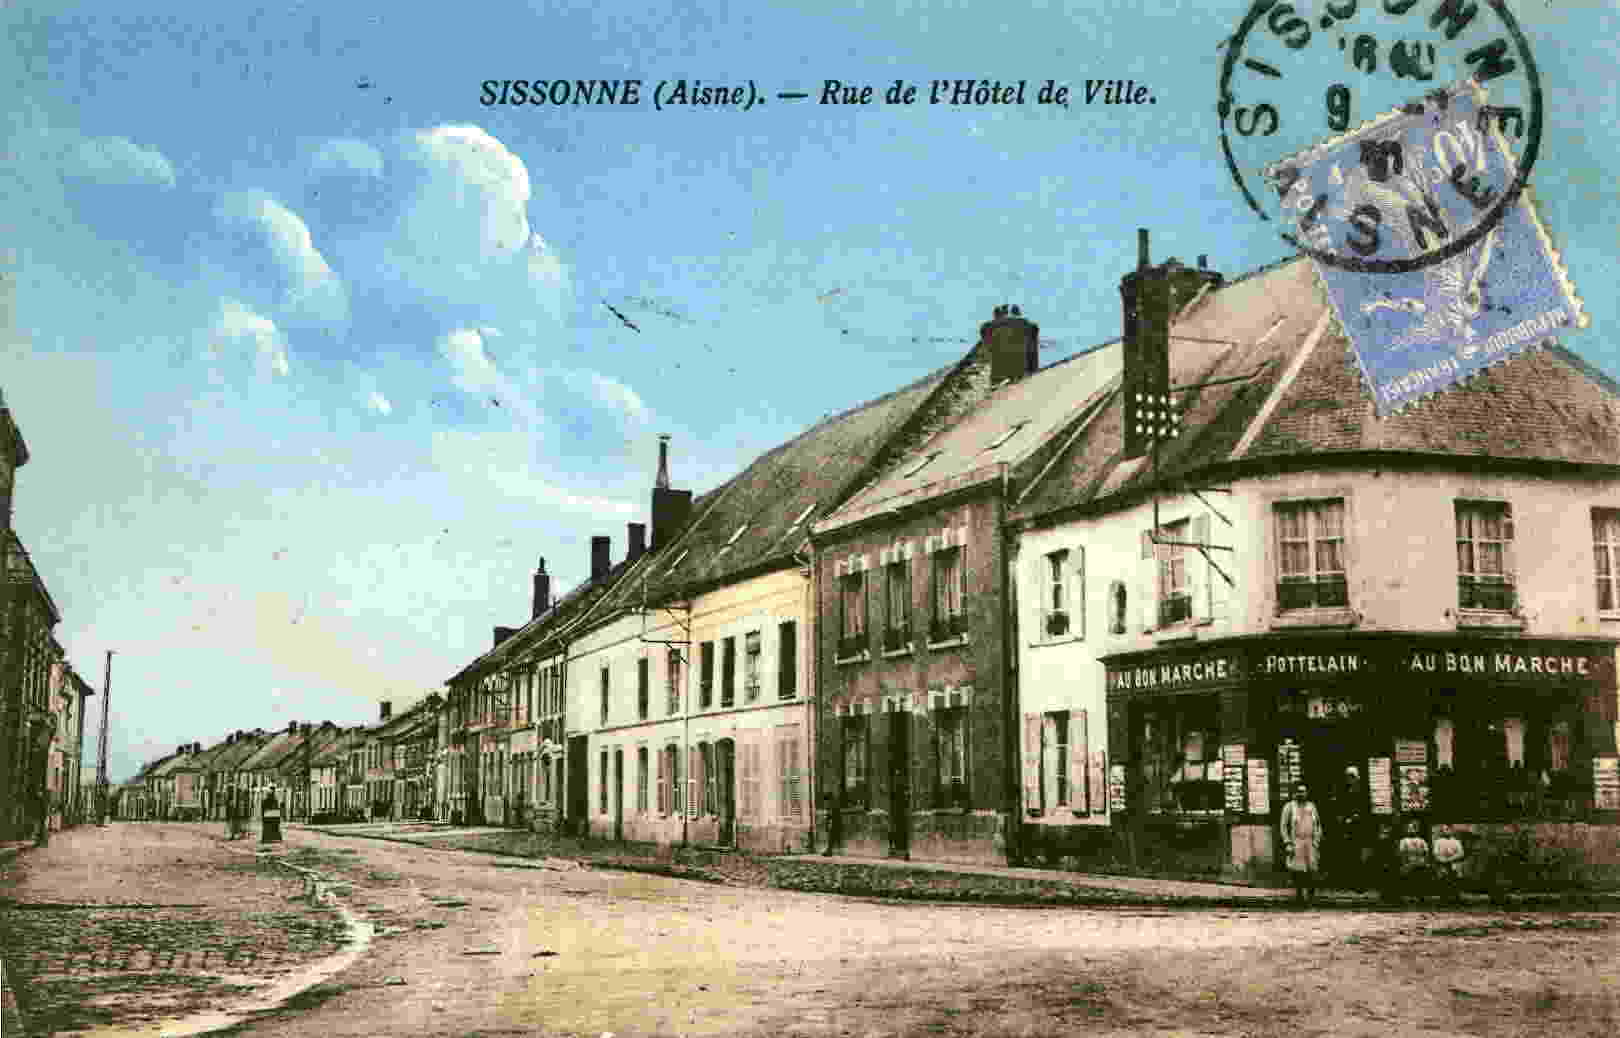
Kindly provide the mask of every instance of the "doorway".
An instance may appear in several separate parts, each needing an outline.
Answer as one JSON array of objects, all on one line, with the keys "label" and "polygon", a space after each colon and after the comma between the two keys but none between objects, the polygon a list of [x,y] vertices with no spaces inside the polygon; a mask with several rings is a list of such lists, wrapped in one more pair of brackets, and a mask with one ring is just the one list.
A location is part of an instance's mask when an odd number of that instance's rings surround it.
[{"label": "doorway", "polygon": [[721,847],[731,847],[735,845],[735,745],[732,739],[727,738],[717,742],[715,752],[715,783],[717,802],[716,807],[719,823],[718,842]]},{"label": "doorway", "polygon": [[911,821],[910,767],[910,714],[896,710],[888,714],[888,759],[890,839],[889,856],[909,860],[909,844]]},{"label": "doorway", "polygon": [[587,779],[588,736],[575,736],[569,738],[566,765],[566,822],[575,835],[586,836],[588,820],[588,794]]}]

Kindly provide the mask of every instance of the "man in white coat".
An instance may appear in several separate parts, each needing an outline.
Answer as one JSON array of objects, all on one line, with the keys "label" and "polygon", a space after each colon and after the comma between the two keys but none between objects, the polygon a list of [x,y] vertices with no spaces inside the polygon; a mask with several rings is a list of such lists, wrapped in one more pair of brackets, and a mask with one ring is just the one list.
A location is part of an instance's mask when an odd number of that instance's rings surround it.
[{"label": "man in white coat", "polygon": [[1318,808],[1309,798],[1307,786],[1302,782],[1295,785],[1293,799],[1282,808],[1280,823],[1283,847],[1296,892],[1296,901],[1302,904],[1314,899],[1317,884],[1323,828]]}]

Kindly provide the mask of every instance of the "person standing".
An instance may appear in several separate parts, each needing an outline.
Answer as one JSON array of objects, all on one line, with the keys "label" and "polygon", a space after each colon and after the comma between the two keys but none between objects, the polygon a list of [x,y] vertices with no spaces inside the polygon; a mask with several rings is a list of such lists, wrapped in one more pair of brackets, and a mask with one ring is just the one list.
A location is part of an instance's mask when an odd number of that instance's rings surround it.
[{"label": "person standing", "polygon": [[1282,809],[1280,821],[1281,834],[1288,867],[1294,884],[1297,903],[1304,904],[1314,899],[1318,880],[1323,827],[1318,809],[1310,799],[1307,784],[1299,783],[1295,785],[1293,798]]}]

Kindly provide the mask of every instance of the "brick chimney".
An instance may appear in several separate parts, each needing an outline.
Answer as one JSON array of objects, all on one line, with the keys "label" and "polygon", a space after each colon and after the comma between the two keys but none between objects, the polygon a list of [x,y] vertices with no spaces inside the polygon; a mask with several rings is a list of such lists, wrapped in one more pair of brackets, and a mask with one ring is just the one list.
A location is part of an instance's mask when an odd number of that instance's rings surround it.
[{"label": "brick chimney", "polygon": [[631,522],[627,524],[628,538],[627,561],[633,561],[646,552],[646,524],[637,522]]},{"label": "brick chimney", "polygon": [[391,701],[384,700],[379,703],[379,720],[385,722],[391,718]]},{"label": "brick chimney", "polygon": [[493,646],[498,646],[517,632],[517,628],[496,625],[493,629]]},{"label": "brick chimney", "polygon": [[591,580],[598,580],[605,576],[611,568],[611,537],[604,535],[591,537]]},{"label": "brick chimney", "polygon": [[1126,457],[1135,458],[1147,453],[1156,439],[1170,439],[1175,427],[1174,412],[1177,402],[1170,391],[1170,326],[1173,315],[1205,286],[1218,287],[1223,279],[1220,273],[1203,268],[1207,258],[1201,256],[1199,269],[1187,268],[1173,257],[1155,268],[1150,262],[1148,229],[1139,229],[1137,269],[1123,277],[1120,284],[1123,308],[1123,385]]},{"label": "brick chimney", "polygon": [[550,577],[545,568],[545,559],[541,557],[533,577],[533,593],[531,619],[538,617],[550,607]]},{"label": "brick chimney", "polygon": [[1007,304],[995,308],[992,320],[980,326],[979,352],[989,360],[992,384],[1024,377],[1038,368],[1038,326],[1023,317],[1018,306]]},{"label": "brick chimney", "polygon": [[660,435],[658,468],[652,495],[651,508],[652,538],[651,549],[657,550],[671,541],[685,524],[691,510],[692,494],[691,490],[675,490],[670,488],[668,459],[669,435]]}]

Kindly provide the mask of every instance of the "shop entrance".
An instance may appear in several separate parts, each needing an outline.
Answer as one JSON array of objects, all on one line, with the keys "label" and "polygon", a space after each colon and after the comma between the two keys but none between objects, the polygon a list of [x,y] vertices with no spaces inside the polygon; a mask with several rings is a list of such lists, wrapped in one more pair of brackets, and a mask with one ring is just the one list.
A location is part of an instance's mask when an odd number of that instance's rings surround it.
[{"label": "shop entrance", "polygon": [[[1388,740],[1377,739],[1367,714],[1339,701],[1317,697],[1295,704],[1305,708],[1282,721],[1278,741],[1291,740],[1298,747],[1299,775],[1306,784],[1324,822],[1323,870],[1328,882],[1361,889],[1370,883],[1369,868],[1375,856],[1377,832],[1371,812],[1368,781],[1368,758],[1389,755]],[[1293,790],[1278,788],[1279,800],[1290,798]]]}]

